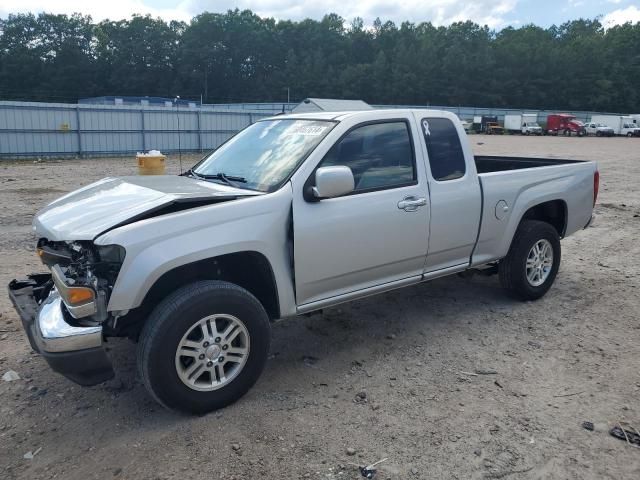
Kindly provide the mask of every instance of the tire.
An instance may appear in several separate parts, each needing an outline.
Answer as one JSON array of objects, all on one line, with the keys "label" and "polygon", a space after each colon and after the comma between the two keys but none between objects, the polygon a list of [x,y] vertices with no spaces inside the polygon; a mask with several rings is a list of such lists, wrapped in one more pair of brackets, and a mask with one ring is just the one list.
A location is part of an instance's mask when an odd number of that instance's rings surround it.
[{"label": "tire", "polygon": [[[221,281],[199,281],[178,289],[157,305],[145,323],[140,336],[137,354],[138,371],[146,388],[154,399],[167,408],[189,413],[202,414],[221,408],[232,403],[244,395],[258,379],[266,363],[270,344],[270,322],[264,307],[250,292],[236,285]],[[177,356],[178,347],[186,342],[198,344],[194,353],[184,356]],[[180,378],[185,377],[191,362],[200,364],[195,368],[191,387]],[[225,335],[223,331],[234,323],[234,330],[228,333],[228,338],[235,337],[227,343],[216,335]],[[199,326],[204,323],[210,338],[205,337]],[[203,339],[195,339],[191,335],[200,333]],[[217,325],[219,333],[214,332],[210,325]],[[235,350],[224,357],[223,347],[228,352]],[[234,351],[247,351],[246,356]],[[244,345],[237,346],[240,340],[244,340]],[[206,340],[212,340],[211,344],[204,345]],[[193,347],[182,347],[181,352]]]},{"label": "tire", "polygon": [[[513,297],[522,300],[536,300],[545,295],[552,285],[559,269],[561,258],[561,249],[559,236],[555,228],[546,222],[534,220],[523,220],[519,226],[515,234],[507,256],[499,264],[499,276],[501,284]],[[538,244],[548,244],[552,252],[552,262],[548,270],[544,274],[544,279],[541,283],[531,282],[527,275],[527,262],[533,248]],[[542,280],[541,276],[538,281]]]},{"label": "tire", "polygon": [[627,135],[627,137],[631,138],[633,135],[631,132],[628,132]]},{"label": "tire", "polygon": [[599,137],[603,136],[602,135],[602,133],[600,132],[596,132],[596,136]]}]

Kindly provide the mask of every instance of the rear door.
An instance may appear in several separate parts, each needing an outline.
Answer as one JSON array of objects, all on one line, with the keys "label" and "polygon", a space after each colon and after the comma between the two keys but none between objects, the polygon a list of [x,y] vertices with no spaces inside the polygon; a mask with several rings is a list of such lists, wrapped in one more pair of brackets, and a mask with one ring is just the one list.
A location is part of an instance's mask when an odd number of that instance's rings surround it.
[{"label": "rear door", "polygon": [[469,263],[478,233],[482,206],[481,191],[472,152],[468,142],[461,142],[460,138],[467,135],[452,118],[416,113],[416,118],[420,126],[420,142],[428,165],[427,174],[429,178],[431,211],[429,247],[424,272],[432,272]]},{"label": "rear door", "polygon": [[293,178],[293,216],[296,299],[299,306],[339,296],[398,281],[420,281],[428,246],[428,231],[429,219],[428,188],[417,127],[411,114],[371,122],[355,124],[340,137],[315,167],[345,165],[353,171],[356,189],[350,194],[342,197],[310,202],[304,199],[303,190],[315,177],[315,169],[301,178]]}]

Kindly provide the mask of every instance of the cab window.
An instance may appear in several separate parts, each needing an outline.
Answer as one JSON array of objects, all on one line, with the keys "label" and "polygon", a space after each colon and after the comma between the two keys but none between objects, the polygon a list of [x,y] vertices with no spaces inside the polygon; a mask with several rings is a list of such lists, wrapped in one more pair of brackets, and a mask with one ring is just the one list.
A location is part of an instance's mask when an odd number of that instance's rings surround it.
[{"label": "cab window", "polygon": [[466,170],[466,165],[464,155],[457,130],[454,124],[451,120],[444,118],[434,118],[426,117],[421,120],[421,128],[427,149],[429,163],[433,178],[438,181],[448,181],[463,177]]},{"label": "cab window", "polygon": [[407,122],[399,120],[395,121],[368,124],[354,128],[332,147],[321,162],[319,167],[332,166],[346,166],[350,168],[354,176],[355,186],[354,192],[359,192],[398,187],[415,183],[416,177],[415,161],[409,129]]}]

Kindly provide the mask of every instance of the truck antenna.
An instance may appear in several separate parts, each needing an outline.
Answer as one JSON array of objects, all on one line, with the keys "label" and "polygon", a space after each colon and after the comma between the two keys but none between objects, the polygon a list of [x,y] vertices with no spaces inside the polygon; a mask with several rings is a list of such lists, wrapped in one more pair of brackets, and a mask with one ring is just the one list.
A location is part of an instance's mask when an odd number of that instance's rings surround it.
[{"label": "truck antenna", "polygon": [[183,172],[182,164],[181,147],[181,133],[180,126],[179,107],[179,103],[180,97],[179,95],[175,97],[174,102],[176,106],[177,129],[178,131],[178,144],[179,162],[180,174],[184,173]]}]

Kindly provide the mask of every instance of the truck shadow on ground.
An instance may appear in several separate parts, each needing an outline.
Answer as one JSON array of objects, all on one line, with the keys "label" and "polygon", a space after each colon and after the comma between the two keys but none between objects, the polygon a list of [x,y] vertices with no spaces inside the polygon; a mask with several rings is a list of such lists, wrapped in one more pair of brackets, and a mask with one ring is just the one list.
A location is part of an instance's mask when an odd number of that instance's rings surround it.
[{"label": "truck shadow on ground", "polygon": [[[340,377],[348,374],[357,365],[373,362],[391,348],[405,351],[417,345],[429,350],[432,336],[456,334],[464,341],[474,326],[468,318],[487,321],[495,311],[509,311],[523,304],[509,298],[500,287],[497,277],[484,277],[462,278],[453,276],[389,292],[335,307],[310,315],[280,321],[273,325],[271,353],[266,368],[256,386],[241,401],[259,401],[259,396],[284,392],[304,396],[313,392],[317,384],[326,384],[330,377]],[[110,352],[116,369],[116,378],[91,390],[118,398],[121,408],[136,410],[143,409],[164,410],[152,401],[137,377],[135,358],[136,345],[129,341],[117,339],[111,342]],[[181,416],[167,412],[162,414],[167,421]]]}]

